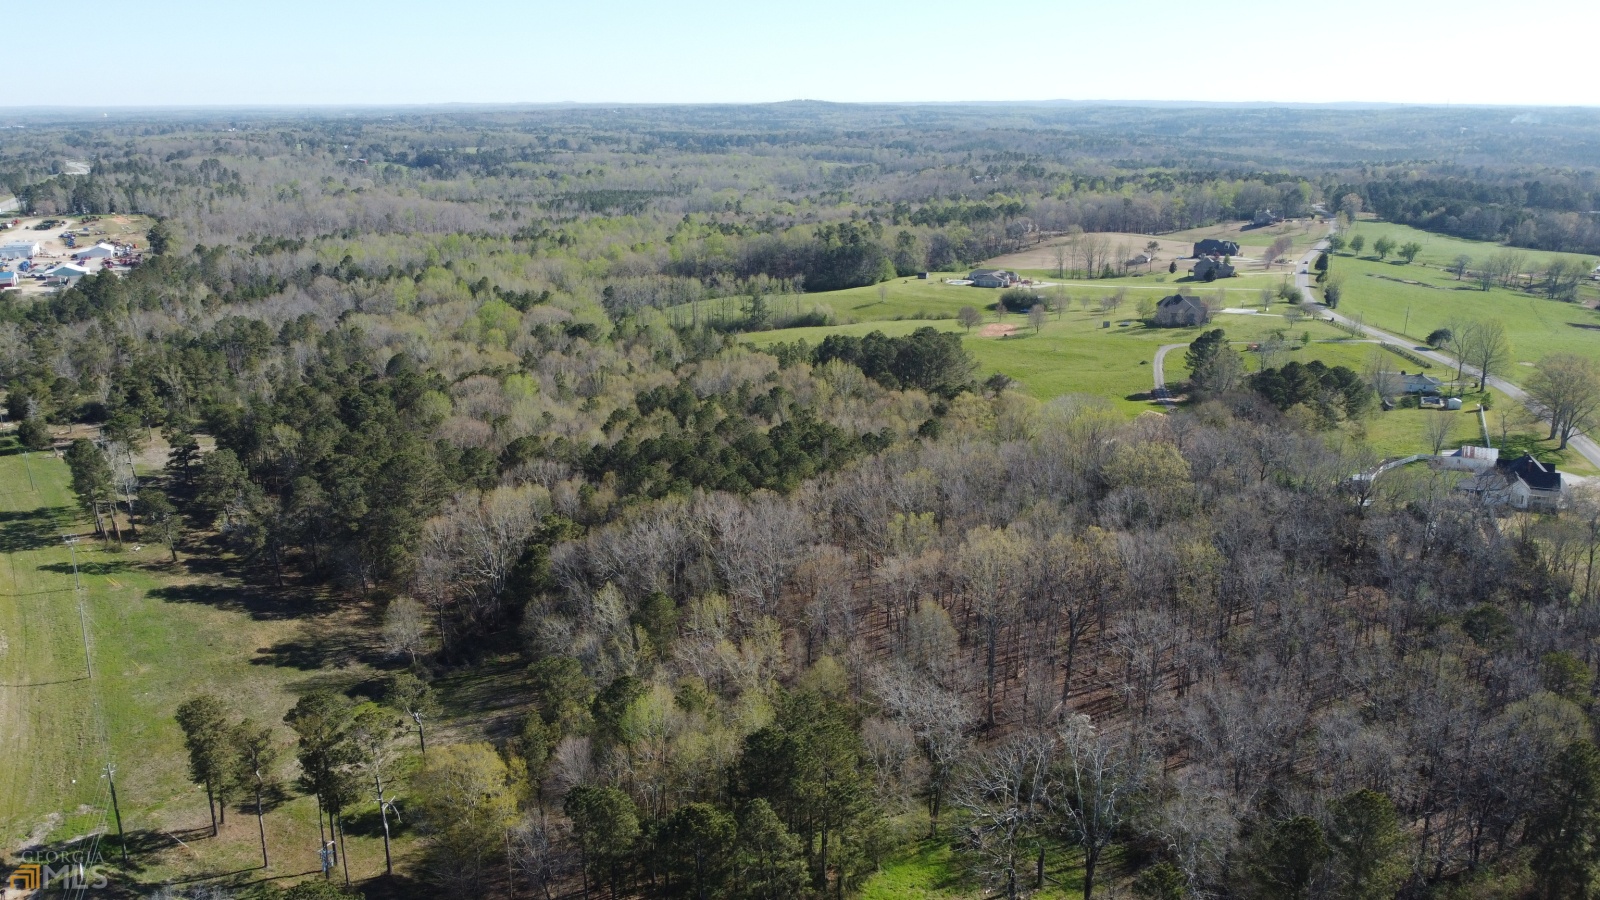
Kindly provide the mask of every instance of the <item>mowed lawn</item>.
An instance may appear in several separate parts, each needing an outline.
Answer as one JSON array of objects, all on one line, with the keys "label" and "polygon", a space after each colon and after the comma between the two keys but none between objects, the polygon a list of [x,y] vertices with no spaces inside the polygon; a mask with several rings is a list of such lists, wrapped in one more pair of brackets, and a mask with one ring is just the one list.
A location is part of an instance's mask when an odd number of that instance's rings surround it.
[{"label": "mowed lawn", "polygon": [[[1043,401],[1063,394],[1086,394],[1105,398],[1131,413],[1156,407],[1147,399],[1129,399],[1150,392],[1154,383],[1150,365],[1160,344],[1188,342],[1203,329],[1158,329],[1144,326],[1136,320],[1139,296],[1131,291],[1122,309],[1103,314],[1097,307],[1099,297],[1112,292],[1098,282],[1089,311],[1076,302],[1059,316],[1052,312],[1036,334],[1022,314],[997,315],[992,308],[1001,292],[914,279],[886,283],[882,298],[875,286],[813,295],[837,312],[846,311],[859,321],[844,325],[783,329],[747,334],[741,338],[759,347],[802,339],[814,346],[831,334],[863,335],[876,330],[895,337],[925,327],[964,333],[964,345],[978,363],[980,379],[999,372],[1021,382],[1023,391]],[[1276,329],[1288,329],[1295,337],[1309,330],[1314,339],[1330,339],[1345,335],[1325,324],[1307,321],[1294,325],[1280,315],[1221,315],[1211,327],[1224,327],[1235,340],[1257,341]],[[967,332],[952,318],[961,307],[971,305],[984,312],[984,324]],[[1258,303],[1257,293],[1234,289],[1226,291],[1224,303],[1241,305]],[[997,324],[1016,329],[1005,337],[982,335],[984,327]],[[1069,295],[1088,298],[1092,294],[1081,290]],[[1276,303],[1271,309],[1281,311],[1286,307]]]},{"label": "mowed lawn", "polygon": [[[1346,253],[1334,257],[1333,270],[1345,276],[1345,295],[1338,312],[1421,343],[1431,331],[1454,324],[1497,319],[1505,326],[1514,362],[1500,375],[1514,382],[1523,382],[1532,370],[1528,365],[1553,352],[1572,352],[1600,358],[1600,314],[1582,304],[1553,300],[1524,291],[1495,287],[1486,292],[1444,269],[1459,252],[1479,261],[1506,249],[1489,243],[1462,241],[1379,222],[1363,221],[1354,230],[1368,239],[1361,259]],[[1386,234],[1401,243],[1414,239],[1425,246],[1416,263],[1410,265],[1371,258],[1371,242]],[[1526,251],[1530,268],[1538,271],[1552,254]],[[1583,298],[1593,298],[1593,289],[1585,287]]]},{"label": "mowed lawn", "polygon": [[[188,781],[181,733],[172,718],[178,703],[202,690],[216,693],[232,711],[273,727],[283,751],[280,775],[293,777],[292,736],[280,721],[298,693],[326,679],[338,683],[361,677],[359,667],[329,675],[319,671],[319,620],[297,605],[254,599],[237,588],[173,568],[166,548],[128,540],[125,552],[114,552],[94,538],[92,527],[72,500],[67,466],[49,453],[23,454],[10,434],[0,435],[0,654],[0,836],[7,859],[30,844],[54,847],[100,831],[108,835],[100,850],[114,864],[115,829],[103,767],[115,762],[123,823],[131,837],[137,874],[113,874],[118,883],[160,884],[163,880],[235,872],[235,880],[292,875],[315,867],[317,832],[313,800],[295,795],[269,812],[266,822],[274,870],[261,873],[254,817],[232,808],[220,839],[211,839],[203,791]],[[352,876],[367,877],[382,870],[381,845],[368,835],[350,840]],[[74,550],[83,585],[83,613],[94,670],[89,678],[72,567]],[[78,537],[72,550],[63,535]]]}]

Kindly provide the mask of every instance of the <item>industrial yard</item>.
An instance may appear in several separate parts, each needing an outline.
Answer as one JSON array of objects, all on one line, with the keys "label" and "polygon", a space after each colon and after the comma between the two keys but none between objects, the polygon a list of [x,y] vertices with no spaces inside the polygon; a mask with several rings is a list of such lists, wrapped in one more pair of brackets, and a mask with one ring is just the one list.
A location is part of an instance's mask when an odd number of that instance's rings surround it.
[{"label": "industrial yard", "polygon": [[108,269],[118,272],[139,264],[148,247],[149,218],[138,215],[38,216],[6,219],[0,229],[0,289],[21,294],[47,293],[68,287],[80,278]]}]

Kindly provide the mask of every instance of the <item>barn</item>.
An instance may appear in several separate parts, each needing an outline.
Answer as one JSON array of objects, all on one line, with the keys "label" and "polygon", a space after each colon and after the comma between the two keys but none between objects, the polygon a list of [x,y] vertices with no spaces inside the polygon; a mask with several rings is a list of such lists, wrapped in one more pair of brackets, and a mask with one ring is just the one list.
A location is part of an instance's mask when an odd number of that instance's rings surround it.
[{"label": "barn", "polygon": [[15,243],[0,244],[0,259],[28,259],[38,255],[41,251],[40,243],[35,242],[13,242]]}]

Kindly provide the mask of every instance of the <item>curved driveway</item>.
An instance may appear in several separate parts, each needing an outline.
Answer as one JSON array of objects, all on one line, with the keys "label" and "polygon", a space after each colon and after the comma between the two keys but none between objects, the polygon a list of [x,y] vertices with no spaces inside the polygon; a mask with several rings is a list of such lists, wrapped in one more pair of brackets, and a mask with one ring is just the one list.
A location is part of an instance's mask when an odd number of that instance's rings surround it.
[{"label": "curved driveway", "polygon": [[1153,396],[1169,411],[1176,409],[1177,405],[1166,386],[1166,380],[1164,370],[1164,360],[1167,353],[1172,350],[1184,348],[1189,344],[1164,344],[1157,349],[1152,366],[1154,382]]}]

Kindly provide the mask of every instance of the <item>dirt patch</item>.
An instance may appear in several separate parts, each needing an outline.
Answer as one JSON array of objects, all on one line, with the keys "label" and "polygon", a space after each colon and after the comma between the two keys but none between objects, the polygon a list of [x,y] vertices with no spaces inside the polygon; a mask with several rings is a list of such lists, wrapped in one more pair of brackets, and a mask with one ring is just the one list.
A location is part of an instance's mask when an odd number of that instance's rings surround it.
[{"label": "dirt patch", "polygon": [[[1119,233],[1090,233],[1082,237],[1106,239],[1114,255],[1128,260],[1145,251],[1146,245],[1153,240],[1160,244],[1155,262],[1134,267],[1137,272],[1153,271],[1158,268],[1164,272],[1168,264],[1175,259],[1186,257],[1192,252],[1193,243],[1187,240],[1158,237],[1150,235]],[[988,267],[1053,270],[1057,264],[1056,247],[1070,242],[1068,238],[1054,238],[1019,252],[998,257],[983,264]],[[1119,248],[1125,251],[1125,256],[1115,252]],[[1068,265],[1072,265],[1069,254]]]},{"label": "dirt patch", "polygon": [[1009,324],[1001,324],[995,323],[984,325],[979,331],[979,336],[984,337],[1007,337],[1017,332],[1017,326]]},{"label": "dirt patch", "polygon": [[1371,273],[1367,273],[1369,277],[1379,278],[1378,279],[1431,289],[1446,289],[1435,285],[1413,280],[1405,279],[1393,276]]}]

